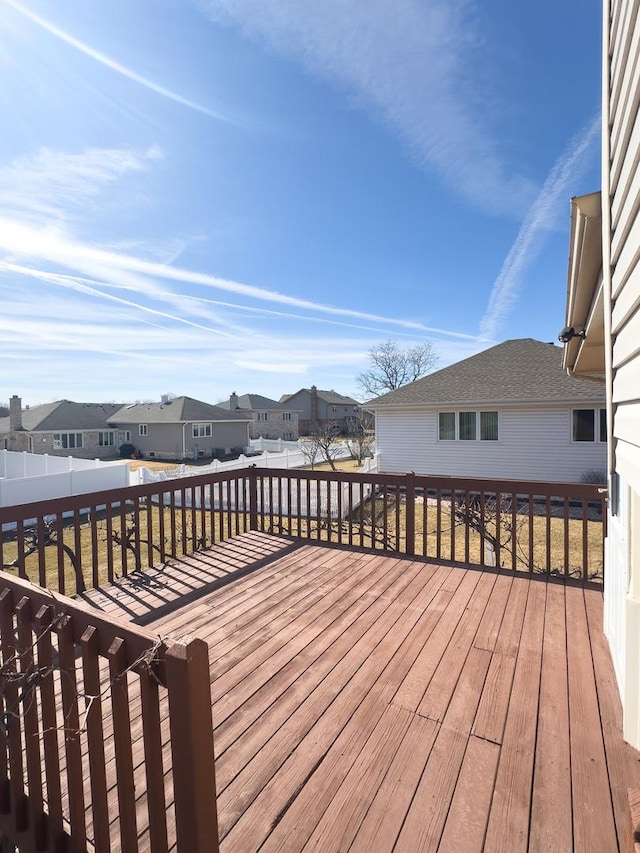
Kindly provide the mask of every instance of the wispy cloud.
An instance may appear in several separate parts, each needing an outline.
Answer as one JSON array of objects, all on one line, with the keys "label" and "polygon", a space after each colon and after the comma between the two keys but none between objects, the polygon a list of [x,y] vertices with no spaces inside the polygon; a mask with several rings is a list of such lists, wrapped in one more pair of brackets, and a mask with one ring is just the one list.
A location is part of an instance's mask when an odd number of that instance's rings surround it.
[{"label": "wispy cloud", "polygon": [[18,158],[0,170],[0,208],[13,219],[51,226],[60,221],[68,219],[72,211],[80,209],[100,194],[106,185],[115,183],[128,173],[143,171],[164,155],[156,145],[142,151],[128,147],[112,148],[91,148],[84,151],[71,153],[42,148],[34,155]]},{"label": "wispy cloud", "polygon": [[92,47],[31,10],[26,5],[15,0],[3,0],[6,4],[57,38],[104,66],[163,97],[196,111],[222,121],[233,121],[231,115],[219,110],[215,110],[183,96],[178,93],[147,78]]},{"label": "wispy cloud", "polygon": [[419,163],[435,171],[446,184],[481,210],[514,213],[535,194],[532,182],[516,174],[501,147],[499,132],[486,116],[491,111],[478,95],[478,87],[469,88],[469,79],[481,78],[492,55],[484,43],[474,0],[370,0],[366,3],[348,3],[338,0],[199,0],[198,5],[214,20],[232,22],[249,35],[281,53],[295,58],[313,73],[338,83],[362,106],[400,136]]},{"label": "wispy cloud", "polygon": [[[74,155],[47,150],[12,163],[0,171],[0,297],[5,305],[0,317],[0,342],[5,362],[28,366],[37,352],[37,370],[21,372],[22,391],[34,401],[73,395],[76,382],[79,397],[120,398],[117,376],[137,365],[139,394],[159,394],[169,377],[181,376],[181,391],[212,400],[220,391],[202,394],[203,371],[218,387],[232,376],[257,376],[256,384],[266,393],[269,373],[297,384],[300,376],[321,370],[323,377],[354,375],[361,369],[374,333],[380,340],[396,333],[411,342],[424,339],[426,333],[441,340],[440,353],[477,351],[477,338],[459,331],[430,327],[411,318],[392,317],[306,299],[294,292],[281,292],[154,260],[168,255],[155,235],[151,252],[133,236],[123,243],[111,234],[101,243],[89,212],[110,203],[118,184],[153,167],[161,154],[153,147],[143,152],[132,149],[91,149]],[[92,240],[79,237],[80,232],[92,234]],[[233,294],[233,299],[218,298],[223,294]],[[176,242],[168,240],[172,252]]]},{"label": "wispy cloud", "polygon": [[598,115],[571,140],[566,150],[555,163],[535,201],[527,213],[491,291],[488,306],[480,324],[480,334],[482,338],[493,339],[518,296],[526,270],[541,249],[549,232],[558,225],[559,217],[567,211],[569,197],[575,193],[575,186],[586,167],[600,130],[600,119]]}]

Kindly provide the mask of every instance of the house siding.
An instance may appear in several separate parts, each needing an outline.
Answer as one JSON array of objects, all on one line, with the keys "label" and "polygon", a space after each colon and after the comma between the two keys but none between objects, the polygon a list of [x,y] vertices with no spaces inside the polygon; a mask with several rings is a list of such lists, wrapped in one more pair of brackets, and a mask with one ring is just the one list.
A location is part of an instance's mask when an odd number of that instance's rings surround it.
[{"label": "house siding", "polygon": [[286,412],[291,416],[291,420],[284,420],[284,411],[267,411],[267,421],[258,420],[258,411],[249,413],[247,412],[241,412],[252,417],[252,421],[250,425],[250,438],[281,439],[288,438],[292,440],[298,440],[298,412]]},{"label": "house siding", "polygon": [[193,438],[193,425],[190,421],[186,425],[148,422],[148,434],[144,436],[139,435],[139,423],[119,423],[118,428],[123,431],[127,430],[131,431],[131,443],[146,457],[153,455],[159,458],[173,460],[190,459],[195,456],[206,457],[236,449],[244,449],[248,444],[248,421],[223,423],[212,422],[212,436]]},{"label": "house siding", "polygon": [[[380,470],[391,473],[411,471],[416,473],[468,477],[541,480],[556,482],[578,482],[586,470],[606,471],[606,444],[602,442],[571,442],[571,407],[558,408],[546,410],[500,410],[500,441],[439,441],[437,437],[437,411],[378,412],[376,420],[376,441]],[[586,408],[592,408],[594,404],[582,404]]]},{"label": "house siding", "polygon": [[640,171],[640,29],[640,0],[605,0],[603,7],[603,156],[602,165],[603,253],[605,290],[610,296],[610,349],[607,353],[613,474],[608,526],[604,621],[623,703],[624,737],[636,747],[640,747],[640,549],[637,544],[640,509]]},{"label": "house siding", "polygon": [[[100,446],[99,441],[100,432],[107,432],[111,429],[105,425],[104,430],[86,430],[70,428],[53,431],[21,431],[6,433],[0,433],[0,444],[4,448],[6,439],[6,449],[15,452],[29,452],[35,455],[45,455],[60,457],[72,457],[82,459],[92,459],[111,458],[118,455],[117,437],[114,446]],[[62,432],[70,432],[81,433],[83,437],[83,444],[82,448],[62,449],[55,449],[54,444],[54,435]]]}]

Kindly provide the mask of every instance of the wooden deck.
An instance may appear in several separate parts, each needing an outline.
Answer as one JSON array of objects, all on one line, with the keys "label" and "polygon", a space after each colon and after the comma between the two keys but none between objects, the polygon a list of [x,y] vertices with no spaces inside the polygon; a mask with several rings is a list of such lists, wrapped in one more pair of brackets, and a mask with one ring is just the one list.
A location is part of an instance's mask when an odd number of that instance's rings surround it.
[{"label": "wooden deck", "polygon": [[291,541],[286,538],[252,532],[152,573],[142,583],[134,577],[84,597],[114,614],[140,619],[155,632],[174,637],[196,635],[209,641],[221,850],[227,853],[294,851],[444,851],[593,851],[597,853],[633,849],[627,798],[628,788],[640,788],[640,755],[622,742],[620,705],[602,626],[602,592],[551,580],[468,569]]}]

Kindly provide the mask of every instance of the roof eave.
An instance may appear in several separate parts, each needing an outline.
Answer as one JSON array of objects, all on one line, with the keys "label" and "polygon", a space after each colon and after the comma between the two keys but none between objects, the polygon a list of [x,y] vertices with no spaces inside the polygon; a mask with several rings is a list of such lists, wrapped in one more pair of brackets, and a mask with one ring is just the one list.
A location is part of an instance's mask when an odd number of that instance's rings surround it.
[{"label": "roof eave", "polygon": [[602,229],[601,194],[597,192],[571,199],[571,220],[567,283],[565,326],[574,331],[574,335],[564,344],[562,366],[570,375],[587,379],[603,380],[604,376],[604,306],[602,276]]}]

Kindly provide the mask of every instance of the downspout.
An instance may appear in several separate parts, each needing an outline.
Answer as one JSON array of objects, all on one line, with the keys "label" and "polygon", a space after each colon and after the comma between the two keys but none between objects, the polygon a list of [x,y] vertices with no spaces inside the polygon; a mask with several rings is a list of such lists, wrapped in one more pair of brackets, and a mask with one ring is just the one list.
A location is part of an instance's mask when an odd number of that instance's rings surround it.
[{"label": "downspout", "polygon": [[186,459],[186,448],[185,429],[187,425],[186,421],[182,426],[182,460]]}]

